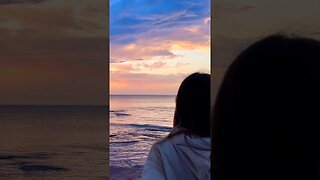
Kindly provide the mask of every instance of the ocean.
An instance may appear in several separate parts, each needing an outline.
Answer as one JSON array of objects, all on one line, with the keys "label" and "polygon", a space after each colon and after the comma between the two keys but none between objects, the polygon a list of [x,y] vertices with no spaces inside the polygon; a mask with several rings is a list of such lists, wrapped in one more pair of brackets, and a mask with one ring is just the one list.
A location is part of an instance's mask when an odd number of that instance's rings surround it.
[{"label": "ocean", "polygon": [[170,132],[172,128],[175,103],[175,96],[136,96],[114,95],[110,97],[110,109],[109,114],[110,128],[108,125],[108,108],[105,106],[20,106],[0,105],[0,177],[4,179],[108,179],[109,171],[108,165],[110,167],[110,175],[109,179],[138,179],[141,175],[142,169],[152,144],[158,140],[164,137]]},{"label": "ocean", "polygon": [[108,108],[105,106],[0,106],[0,175],[1,179],[108,179],[108,163],[107,140],[108,128],[107,124],[108,120]]},{"label": "ocean", "polygon": [[109,137],[110,165],[110,179],[139,179],[149,151],[153,143],[166,136],[172,129],[175,104],[175,96],[169,95],[110,95],[110,132]]}]

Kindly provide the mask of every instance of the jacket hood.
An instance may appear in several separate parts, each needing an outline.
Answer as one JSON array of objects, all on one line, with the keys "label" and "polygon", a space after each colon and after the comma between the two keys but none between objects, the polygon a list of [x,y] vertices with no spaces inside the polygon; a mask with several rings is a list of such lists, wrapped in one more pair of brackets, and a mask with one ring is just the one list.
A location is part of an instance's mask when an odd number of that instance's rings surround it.
[{"label": "jacket hood", "polygon": [[170,140],[174,147],[180,157],[192,172],[194,175],[200,179],[210,179],[210,163],[211,141],[210,137],[202,137],[183,134],[178,134],[173,136]]}]

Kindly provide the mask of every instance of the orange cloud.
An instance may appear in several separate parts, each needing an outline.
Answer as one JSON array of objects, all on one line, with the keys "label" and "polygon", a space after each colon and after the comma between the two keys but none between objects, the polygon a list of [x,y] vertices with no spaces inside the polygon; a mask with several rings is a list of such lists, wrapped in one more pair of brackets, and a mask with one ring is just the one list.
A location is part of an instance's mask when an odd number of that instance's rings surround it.
[{"label": "orange cloud", "polygon": [[[110,56],[112,60],[111,67],[111,83],[126,82],[127,87],[111,88],[111,93],[118,94],[175,94],[180,83],[186,74],[178,74],[188,72],[192,73],[200,68],[207,69],[211,67],[204,67],[207,63],[202,62],[207,59],[206,53],[210,53],[210,26],[209,7],[205,5],[201,8],[200,4],[196,7],[192,4],[193,8],[199,8],[199,11],[192,12],[185,9],[174,12],[166,13],[152,12],[153,16],[146,17],[144,13],[142,17],[139,12],[131,12],[131,10],[136,8],[134,3],[129,9],[124,8],[118,12],[119,8],[113,9],[111,22],[110,52]],[[195,64],[200,63],[199,67]]]},{"label": "orange cloud", "polygon": [[150,63],[139,63],[138,66],[142,66],[143,68],[152,70],[160,68],[162,68],[168,63],[161,61],[157,61],[153,63],[148,64]]},{"label": "orange cloud", "polygon": [[128,87],[128,83],[126,82],[110,82],[110,88],[112,91],[122,89]]},{"label": "orange cloud", "polygon": [[163,75],[155,74],[155,75],[140,73],[115,72],[110,72],[110,78],[112,79],[110,89],[110,94],[169,94],[174,95],[177,91],[179,86],[182,81],[188,74],[173,74]]},{"label": "orange cloud", "polygon": [[[57,36],[67,37],[80,35],[83,36],[106,36],[105,29],[107,28],[105,10],[106,12],[106,2],[99,0],[94,0],[92,1],[86,1],[83,3],[79,3],[75,1],[68,1],[67,3],[64,1],[42,1],[44,2],[30,5],[29,4],[4,6],[0,6],[0,16],[2,20],[8,22],[5,28],[16,30],[23,30],[28,29],[31,33],[27,35],[30,37]],[[97,12],[92,12],[94,8]]]},{"label": "orange cloud", "polygon": [[[100,104],[105,105],[108,91],[107,86],[108,75],[107,72],[108,64],[106,28],[106,18],[105,11],[107,6],[105,1],[99,0],[85,1],[81,3],[77,1],[36,1],[40,3],[25,3],[17,5],[13,2],[22,2],[22,1],[11,1],[9,5],[0,4],[0,16],[2,22],[0,26],[0,74],[0,93],[1,95],[0,104]],[[25,2],[36,2],[31,0],[22,0]]]},{"label": "orange cloud", "polygon": [[111,64],[110,69],[112,71],[117,71],[122,72],[120,71],[127,72],[139,71],[141,70],[137,67],[133,67],[135,66],[132,64],[128,64],[124,62],[125,63],[117,63]]},{"label": "orange cloud", "polygon": [[[196,24],[188,26],[179,27],[171,29],[154,29],[149,31],[145,33],[113,36],[111,38],[111,44],[110,53],[112,59],[124,60],[129,61],[134,61],[138,59],[146,60],[163,59],[161,60],[169,59],[173,59],[177,57],[177,55],[173,53],[173,50],[189,50],[200,49],[208,51],[210,46],[210,27],[209,25],[210,17],[206,17],[200,24]],[[136,39],[132,42],[124,43],[115,43],[123,41],[131,38]]]},{"label": "orange cloud", "polygon": [[210,42],[209,41],[204,43],[196,43],[185,41],[171,41],[170,44],[170,49],[175,50],[188,50],[199,49],[207,51],[210,49],[210,44],[209,44]]}]

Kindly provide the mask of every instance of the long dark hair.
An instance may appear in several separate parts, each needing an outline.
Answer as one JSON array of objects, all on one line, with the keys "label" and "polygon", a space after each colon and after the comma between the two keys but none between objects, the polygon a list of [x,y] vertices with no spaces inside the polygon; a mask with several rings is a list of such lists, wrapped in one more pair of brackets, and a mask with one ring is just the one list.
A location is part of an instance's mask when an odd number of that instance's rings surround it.
[{"label": "long dark hair", "polygon": [[320,154],[319,149],[320,93],[320,42],[312,39],[281,35],[272,35],[253,44],[239,55],[229,68],[226,74],[217,96],[213,116],[214,127],[213,132],[213,176],[215,180],[257,179],[261,180],[270,179],[319,179],[319,162]]},{"label": "long dark hair", "polygon": [[[176,98],[176,107],[174,117],[174,123],[173,121],[174,128],[179,128],[184,130],[187,134],[200,136],[201,137],[210,137],[210,81],[211,77],[209,74],[201,73],[193,73],[183,80],[179,88]],[[177,133],[173,131],[169,136],[169,137]]]}]

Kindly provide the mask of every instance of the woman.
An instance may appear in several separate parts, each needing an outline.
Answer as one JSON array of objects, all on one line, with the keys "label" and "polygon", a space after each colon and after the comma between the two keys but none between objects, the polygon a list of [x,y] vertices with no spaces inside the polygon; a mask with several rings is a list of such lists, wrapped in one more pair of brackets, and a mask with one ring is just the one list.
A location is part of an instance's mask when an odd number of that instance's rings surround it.
[{"label": "woman", "polygon": [[233,180],[244,179],[249,180],[300,179],[313,180],[320,179],[320,143],[319,136],[320,128],[319,124],[320,118],[320,42],[312,39],[277,35],[273,35],[255,43],[240,54],[228,69],[217,96],[213,117],[214,124],[213,137],[213,179],[218,180]]},{"label": "woman", "polygon": [[173,125],[173,129],[167,137],[153,145],[151,149],[143,171],[142,180],[160,180],[165,179],[167,180],[210,179],[210,96],[210,75],[208,74],[194,73],[187,77],[182,83],[178,91],[176,99],[176,106]]}]

